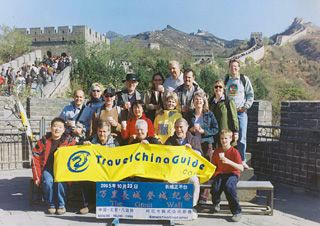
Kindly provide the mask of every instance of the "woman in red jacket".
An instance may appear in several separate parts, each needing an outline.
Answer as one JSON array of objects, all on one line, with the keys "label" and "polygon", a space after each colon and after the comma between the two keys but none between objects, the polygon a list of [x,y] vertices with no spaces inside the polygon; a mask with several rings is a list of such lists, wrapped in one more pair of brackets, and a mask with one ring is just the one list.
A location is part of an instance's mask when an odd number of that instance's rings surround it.
[{"label": "woman in red jacket", "polygon": [[139,119],[145,120],[147,122],[148,126],[148,137],[154,137],[155,134],[153,124],[150,119],[146,117],[143,108],[143,103],[141,100],[137,100],[139,101],[135,101],[132,105],[132,109],[133,115],[127,122],[122,121],[122,129],[121,133],[122,139],[126,141],[126,143],[129,143],[136,138],[136,132],[135,128],[136,122]]}]

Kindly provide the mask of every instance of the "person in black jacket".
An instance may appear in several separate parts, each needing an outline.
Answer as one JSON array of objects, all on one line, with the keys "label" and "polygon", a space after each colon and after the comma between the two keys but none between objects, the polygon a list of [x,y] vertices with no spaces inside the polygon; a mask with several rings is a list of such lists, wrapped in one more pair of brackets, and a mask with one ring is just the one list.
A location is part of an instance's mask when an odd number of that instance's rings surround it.
[{"label": "person in black jacket", "polygon": [[176,89],[173,91],[177,93],[181,107],[181,111],[182,115],[184,115],[190,110],[194,108],[192,100],[195,92],[199,91],[203,91],[195,81],[195,72],[191,69],[186,69],[184,72],[183,77],[184,83],[176,88]]},{"label": "person in black jacket", "polygon": [[[175,132],[173,136],[169,137],[165,143],[165,145],[179,146],[184,145],[185,145],[200,155],[202,155],[200,138],[199,140],[188,131],[188,122],[183,118],[181,118],[176,120],[175,125]],[[193,206],[196,206],[199,198],[200,190],[200,184],[199,179],[196,175],[189,178],[188,182],[193,184],[194,186],[193,199]],[[193,219],[197,219],[197,214],[195,209],[193,215]]]},{"label": "person in black jacket", "polygon": [[138,75],[130,73],[132,74],[126,74],[126,79],[122,81],[125,83],[126,88],[121,91],[117,93],[117,101],[116,105],[120,107],[121,107],[121,121],[125,121],[128,120],[131,107],[131,106],[135,101],[142,100],[142,102],[144,98],[142,94],[136,90],[140,80]]}]

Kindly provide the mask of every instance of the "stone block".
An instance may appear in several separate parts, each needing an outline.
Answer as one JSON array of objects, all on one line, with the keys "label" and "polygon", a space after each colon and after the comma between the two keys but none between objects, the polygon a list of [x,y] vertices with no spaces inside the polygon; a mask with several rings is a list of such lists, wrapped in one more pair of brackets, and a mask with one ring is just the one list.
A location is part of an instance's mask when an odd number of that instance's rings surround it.
[{"label": "stone block", "polygon": [[17,66],[20,67],[25,63],[25,60],[23,56],[20,56],[22,57],[18,57],[16,60],[17,62]]},{"label": "stone block", "polygon": [[35,50],[34,53],[35,53],[35,57],[39,59],[42,59],[42,51],[40,50]]},{"label": "stone block", "polygon": [[18,62],[14,60],[9,62],[10,66],[11,67],[15,69],[16,71],[18,67]]}]

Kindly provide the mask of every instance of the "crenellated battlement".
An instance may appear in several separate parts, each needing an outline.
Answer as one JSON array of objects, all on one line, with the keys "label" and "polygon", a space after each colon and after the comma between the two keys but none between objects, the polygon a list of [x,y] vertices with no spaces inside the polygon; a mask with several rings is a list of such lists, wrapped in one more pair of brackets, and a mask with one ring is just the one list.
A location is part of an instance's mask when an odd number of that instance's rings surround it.
[{"label": "crenellated battlement", "polygon": [[28,36],[32,38],[33,44],[39,42],[44,42],[67,41],[74,41],[82,39],[90,43],[97,43],[102,42],[109,43],[109,40],[103,35],[84,25],[74,25],[76,26],[68,27],[70,26],[47,27],[39,28],[41,27],[25,28],[15,28],[23,34]]},{"label": "crenellated battlement", "polygon": [[265,51],[264,50],[263,40],[263,36],[262,32],[252,32],[250,36],[250,43],[251,47],[247,50],[238,54],[234,55],[226,59],[227,63],[230,59],[238,59],[242,62],[246,62],[246,58],[251,57],[255,62],[261,60],[264,56]]},{"label": "crenellated battlement", "polygon": [[69,26],[61,26],[55,27],[51,26],[40,28],[42,27],[20,28],[15,29],[20,32],[24,35],[31,38],[32,44],[33,49],[41,49],[45,53],[48,51],[52,52],[55,55],[59,55],[63,52],[67,52],[70,50],[66,47],[71,43],[76,43],[80,40],[82,40],[92,44],[99,43],[103,43],[110,44],[110,40],[105,37],[104,35],[97,32],[90,28],[85,25],[76,25],[71,27]]}]

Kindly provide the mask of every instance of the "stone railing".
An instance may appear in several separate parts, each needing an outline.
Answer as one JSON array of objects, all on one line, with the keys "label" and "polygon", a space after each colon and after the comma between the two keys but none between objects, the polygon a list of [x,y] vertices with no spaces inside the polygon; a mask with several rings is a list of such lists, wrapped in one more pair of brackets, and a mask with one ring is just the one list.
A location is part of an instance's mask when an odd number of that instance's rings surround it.
[{"label": "stone railing", "polygon": [[30,65],[35,64],[33,63],[37,60],[35,59],[42,59],[42,51],[40,50],[35,50],[35,51],[25,54],[17,58],[16,59],[4,64],[0,65],[0,68],[4,68],[7,69],[8,67],[12,67],[14,70],[15,71],[19,70],[22,65],[23,67],[23,64]]},{"label": "stone railing", "polygon": [[63,71],[56,75],[55,80],[55,81],[47,83],[44,87],[42,97],[48,98],[52,98],[60,96],[63,96],[70,86],[70,78],[71,66],[67,66]]},{"label": "stone railing", "polygon": [[229,61],[231,59],[238,59],[242,62],[245,62],[246,58],[251,57],[255,62],[261,60],[264,56],[265,51],[264,50],[264,46],[260,44],[261,45],[256,44],[247,50],[243,52],[232,56],[226,59],[228,60],[225,61]]},{"label": "stone railing", "polygon": [[307,28],[304,27],[294,33],[290,35],[279,35],[277,36],[275,45],[282,46],[289,42],[292,42],[306,35],[307,33]]}]

